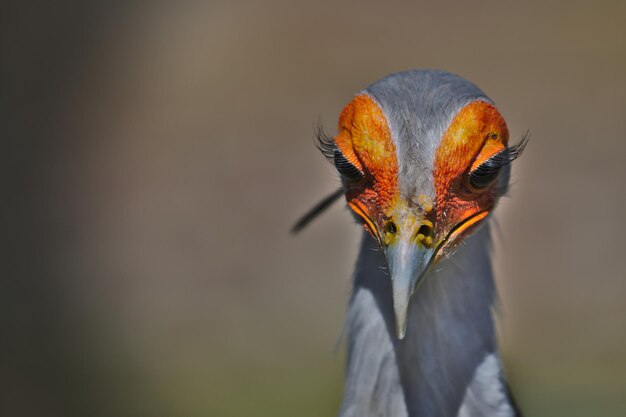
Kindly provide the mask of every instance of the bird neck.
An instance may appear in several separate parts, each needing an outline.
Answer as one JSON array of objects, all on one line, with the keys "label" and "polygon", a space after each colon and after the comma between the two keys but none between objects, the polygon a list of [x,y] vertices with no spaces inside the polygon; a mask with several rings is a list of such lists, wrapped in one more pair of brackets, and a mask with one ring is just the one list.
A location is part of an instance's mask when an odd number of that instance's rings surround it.
[{"label": "bird neck", "polygon": [[487,415],[484,408],[491,399],[485,397],[489,389],[497,391],[494,410],[511,411],[492,415],[504,416],[513,415],[502,383],[496,348],[494,326],[491,310],[494,300],[494,287],[489,257],[490,235],[487,225],[468,239],[450,258],[437,265],[415,292],[410,303],[406,338],[400,341],[396,338],[390,279],[386,271],[385,257],[371,237],[365,233],[358,260],[353,292],[347,318],[348,356],[345,393],[341,411],[341,417],[378,415],[395,416],[456,416]]}]

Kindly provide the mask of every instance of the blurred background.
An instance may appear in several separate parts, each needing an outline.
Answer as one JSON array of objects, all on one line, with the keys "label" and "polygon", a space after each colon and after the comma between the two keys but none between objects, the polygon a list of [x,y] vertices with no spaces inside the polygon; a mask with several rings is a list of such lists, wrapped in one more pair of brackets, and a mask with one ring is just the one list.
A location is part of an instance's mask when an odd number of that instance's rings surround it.
[{"label": "blurred background", "polygon": [[626,274],[624,270],[626,151],[626,53],[626,2],[618,1],[486,2],[231,2],[5,2],[2,7],[2,125],[7,182],[5,225],[7,262],[0,286],[0,414],[8,416],[334,416],[341,400],[344,346],[339,344],[360,232],[343,206],[337,205],[296,238],[287,233],[294,220],[338,184],[335,173],[313,146],[314,127],[320,119],[332,134],[340,111],[357,91],[389,73],[414,68],[441,68],[460,74],[480,86],[496,103],[507,120],[514,142],[529,129],[532,141],[514,168],[512,193],[498,206],[495,262],[501,301],[499,327],[503,353],[513,389],[527,416],[623,416],[626,409]]}]

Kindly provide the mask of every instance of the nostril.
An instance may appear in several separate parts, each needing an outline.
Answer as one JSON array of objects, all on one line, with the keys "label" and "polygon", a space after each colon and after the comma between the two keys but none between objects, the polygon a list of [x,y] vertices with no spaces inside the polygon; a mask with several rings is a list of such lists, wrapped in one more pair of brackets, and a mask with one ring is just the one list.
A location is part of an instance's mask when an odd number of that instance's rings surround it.
[{"label": "nostril", "polygon": [[394,234],[397,232],[397,228],[394,222],[392,221],[390,221],[386,224],[385,229],[386,233],[393,234]]},{"label": "nostril", "polygon": [[417,233],[419,235],[424,235],[422,236],[427,237],[431,235],[432,231],[432,226],[431,226],[427,224],[422,224]]}]

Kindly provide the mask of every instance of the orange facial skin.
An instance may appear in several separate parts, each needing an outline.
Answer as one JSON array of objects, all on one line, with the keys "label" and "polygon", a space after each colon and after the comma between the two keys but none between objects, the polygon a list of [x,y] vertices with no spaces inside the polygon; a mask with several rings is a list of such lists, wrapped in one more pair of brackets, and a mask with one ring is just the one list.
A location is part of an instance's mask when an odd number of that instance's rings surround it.
[{"label": "orange facial skin", "polygon": [[[473,101],[459,111],[444,134],[436,153],[433,171],[435,195],[435,203],[423,195],[419,204],[424,217],[415,221],[434,226],[434,236],[422,236],[420,243],[429,248],[433,243],[438,249],[438,259],[450,250],[482,222],[494,206],[497,192],[493,185],[481,191],[470,190],[466,182],[468,173],[490,157],[504,149],[508,142],[508,131],[505,121],[493,105],[482,101]],[[347,202],[350,208],[363,219],[365,226],[381,245],[387,241],[381,234],[387,222],[407,205],[400,197],[398,183],[398,165],[396,150],[386,118],[377,103],[367,95],[358,95],[342,111],[339,121],[339,132],[334,139],[337,146],[347,160],[364,173],[363,178],[356,182],[344,181]]]},{"label": "orange facial skin", "polygon": [[443,136],[435,157],[434,172],[434,181],[436,197],[438,239],[448,237],[446,245],[459,241],[484,219],[495,204],[496,189],[493,185],[480,192],[471,191],[466,185],[467,173],[495,154],[506,148],[509,135],[504,119],[493,105],[482,101],[474,101],[463,108],[457,114]]},{"label": "orange facial skin", "polygon": [[364,172],[364,178],[357,183],[346,183],[346,198],[349,205],[364,221],[371,234],[380,241],[378,231],[386,219],[386,213],[398,198],[398,188],[397,184],[398,166],[396,155],[396,151],[386,119],[378,104],[367,95],[358,95],[345,107],[340,116],[338,134],[335,139],[338,148],[350,162]]}]

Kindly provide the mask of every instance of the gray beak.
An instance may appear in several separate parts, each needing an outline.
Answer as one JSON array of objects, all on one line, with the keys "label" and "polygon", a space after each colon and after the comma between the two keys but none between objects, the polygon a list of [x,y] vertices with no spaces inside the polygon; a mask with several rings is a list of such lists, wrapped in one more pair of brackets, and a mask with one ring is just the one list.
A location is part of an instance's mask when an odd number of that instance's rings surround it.
[{"label": "gray beak", "polygon": [[434,249],[424,247],[419,243],[404,239],[399,239],[386,247],[385,252],[387,262],[392,282],[393,305],[395,314],[397,337],[401,340],[405,337],[407,326],[407,316],[409,304],[411,297],[425,275],[431,263],[431,259],[434,253]]}]

